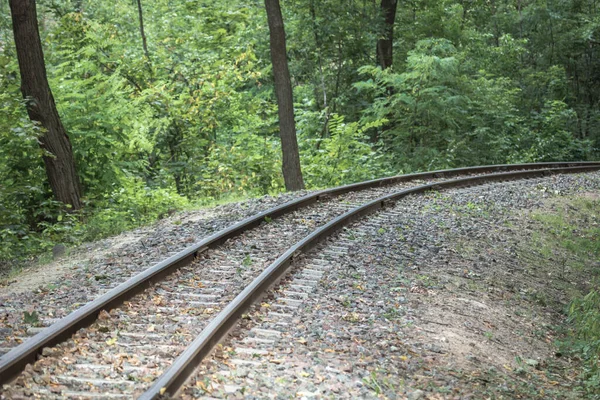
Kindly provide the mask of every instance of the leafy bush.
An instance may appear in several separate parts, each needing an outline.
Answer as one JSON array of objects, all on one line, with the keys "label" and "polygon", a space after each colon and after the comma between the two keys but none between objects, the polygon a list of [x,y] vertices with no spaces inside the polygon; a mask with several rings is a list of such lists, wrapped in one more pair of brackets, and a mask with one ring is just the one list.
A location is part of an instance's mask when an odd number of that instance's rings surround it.
[{"label": "leafy bush", "polygon": [[[382,126],[387,121],[382,119],[363,124],[357,122],[345,123],[342,116],[334,114],[328,120],[330,136],[323,139],[302,140],[306,147],[302,152],[301,157],[303,173],[305,180],[310,187],[327,187],[373,179],[386,174],[384,156],[369,144],[365,132],[369,129],[374,129]],[[313,146],[319,147],[315,152]]]},{"label": "leafy bush", "polygon": [[140,179],[128,178],[122,187],[108,195],[106,199],[100,204],[96,205],[96,210],[84,221],[85,227],[82,232],[81,240],[93,240],[104,236],[121,233],[122,231],[148,223],[165,216],[174,211],[188,206],[188,201],[185,197],[181,196],[173,189],[147,187]]},{"label": "leafy bush", "polygon": [[[353,85],[361,94],[369,99],[370,105],[366,108],[363,118],[364,122],[385,118],[390,122],[370,134],[383,140],[383,151],[389,155],[395,168],[410,171],[496,163],[580,160],[590,157],[592,141],[575,138],[573,128],[577,119],[576,112],[563,101],[552,97],[563,95],[561,88],[566,84],[565,70],[553,68],[545,75],[535,71],[526,76],[533,82],[546,79],[553,90],[548,89],[544,102],[523,107],[523,101],[533,96],[523,90],[517,79],[497,76],[479,67],[470,56],[473,49],[458,49],[447,39],[431,38],[417,42],[408,55],[404,71],[398,72],[367,66],[360,68],[364,80]],[[514,42],[505,39],[500,47],[488,55],[497,58],[496,52]]]},{"label": "leafy bush", "polygon": [[520,138],[522,143],[528,143],[529,148],[524,148],[520,158],[526,162],[555,161],[561,160],[566,161],[586,159],[589,155],[591,147],[591,142],[587,140],[577,140],[568,129],[576,122],[576,113],[571,109],[562,101],[555,100],[546,102],[543,108],[539,113],[535,113],[529,121],[530,128],[528,132]]},{"label": "leafy bush", "polygon": [[35,216],[38,222],[30,226],[23,222],[24,209],[19,209],[22,213],[13,216],[14,223],[0,225],[0,235],[3,245],[0,249],[0,266],[14,259],[24,259],[47,252],[58,243],[75,245],[79,243],[117,234],[164,217],[174,211],[187,207],[190,203],[185,197],[181,196],[173,189],[149,188],[140,179],[130,178],[123,181],[123,186],[117,189],[95,204],[87,204],[86,210],[79,213],[67,213],[61,203],[51,200],[41,201]]},{"label": "leafy bush", "polygon": [[272,194],[282,190],[283,186],[283,179],[281,169],[281,152],[278,140],[270,136],[261,136],[241,131],[236,137],[234,142],[230,144],[216,144],[210,148],[209,156],[196,167],[195,174],[198,178],[193,186],[194,197],[202,199],[208,198],[217,200],[229,196],[246,196]]}]

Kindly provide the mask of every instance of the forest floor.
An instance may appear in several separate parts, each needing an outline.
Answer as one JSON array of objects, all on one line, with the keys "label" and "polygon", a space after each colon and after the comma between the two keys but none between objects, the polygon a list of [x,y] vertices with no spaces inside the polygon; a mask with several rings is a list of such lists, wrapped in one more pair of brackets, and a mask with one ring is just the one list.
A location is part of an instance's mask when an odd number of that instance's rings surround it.
[{"label": "forest floor", "polygon": [[[491,185],[411,197],[401,201],[392,209],[403,217],[395,217],[358,239],[344,261],[338,264],[323,278],[317,290],[295,317],[294,330],[273,349],[272,358],[279,362],[269,363],[257,379],[242,392],[226,392],[223,388],[238,375],[219,377],[210,367],[223,362],[222,352],[215,353],[196,382],[202,382],[196,394],[230,398],[288,396],[311,398],[395,398],[422,399],[469,398],[577,399],[592,395],[583,391],[580,378],[581,360],[565,353],[555,344],[565,336],[565,307],[574,296],[587,293],[600,269],[597,261],[568,250],[555,238],[554,231],[569,228],[576,237],[588,226],[599,224],[600,194],[600,173],[558,176],[499,185]],[[212,209],[173,215],[157,224],[83,247],[64,259],[26,269],[0,285],[0,306],[24,310],[42,309],[50,302],[57,306],[65,302],[72,308],[99,293],[98,285],[109,286],[195,241],[246,216],[290,199],[288,195],[220,206]],[[6,314],[0,316],[0,327],[13,336],[29,325]],[[239,377],[247,384],[254,371],[240,371]],[[564,216],[564,226],[556,225],[556,216]]]}]

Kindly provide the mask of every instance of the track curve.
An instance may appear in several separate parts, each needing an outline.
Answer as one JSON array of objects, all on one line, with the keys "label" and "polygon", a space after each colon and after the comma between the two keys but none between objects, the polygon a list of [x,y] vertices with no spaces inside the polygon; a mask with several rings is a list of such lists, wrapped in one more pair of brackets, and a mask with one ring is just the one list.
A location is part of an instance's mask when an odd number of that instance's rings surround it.
[{"label": "track curve", "polygon": [[201,361],[212,349],[218,342],[222,340],[244,312],[286,273],[288,268],[295,258],[308,251],[324,239],[356,219],[369,214],[386,206],[387,203],[396,201],[409,195],[423,193],[430,190],[442,190],[495,182],[541,177],[558,173],[574,173],[592,171],[600,169],[596,166],[545,169],[537,171],[524,171],[503,173],[458,179],[422,185],[383,196],[354,209],[336,218],[310,234],[290,248],[263,272],[218,315],[211,322],[185,351],[173,363],[167,370],[139,399],[142,400],[159,399],[166,393],[176,394]]},{"label": "track curve", "polygon": [[[352,192],[376,188],[371,194],[375,200],[359,196],[350,204],[340,207],[343,202],[338,202],[338,207],[326,215],[332,220],[293,245],[256,278],[238,297],[244,295],[245,299],[236,306],[227,305],[219,316],[213,320],[193,343],[202,342],[201,349],[188,347],[172,365],[141,398],[156,398],[166,392],[174,393],[187,377],[199,359],[208,352],[221,337],[217,333],[226,333],[241,313],[285,272],[285,268],[299,252],[305,252],[320,240],[350,221],[384,206],[386,202],[393,201],[406,195],[429,190],[471,184],[477,181],[514,179],[518,177],[532,177],[561,172],[581,172],[600,169],[600,163],[545,163],[535,164],[489,166],[430,172],[382,179],[325,190],[305,196],[246,219],[205,239],[136,276],[83,307],[0,358],[0,383],[4,383],[35,359],[42,349],[64,341],[79,329],[89,325],[104,315],[105,311],[116,307],[176,270],[186,266],[209,249],[214,249],[226,243],[228,239],[238,236],[258,226],[263,222],[280,217],[290,217],[295,210],[308,208],[318,202],[326,202],[335,197]],[[507,170],[527,170],[520,172],[510,172],[484,177],[465,178],[444,182],[433,182],[410,189],[397,191],[390,195],[383,195],[386,186],[423,179],[438,180],[442,177]],[[313,226],[309,226],[290,235],[295,237],[306,234]],[[198,305],[205,307],[213,305],[211,301],[199,301]],[[288,229],[284,225],[277,235],[285,235]],[[214,299],[213,294],[202,294],[203,299]],[[287,247],[288,242],[277,250],[281,253]],[[232,272],[224,270],[220,272],[215,270],[215,274],[222,273],[226,275]],[[213,333],[207,336],[206,332],[212,325]],[[227,311],[227,320],[218,319]],[[254,278],[255,270],[245,278]],[[245,259],[235,261],[244,265]],[[358,207],[353,206],[364,202],[368,203]],[[180,365],[182,358],[188,360]]]}]

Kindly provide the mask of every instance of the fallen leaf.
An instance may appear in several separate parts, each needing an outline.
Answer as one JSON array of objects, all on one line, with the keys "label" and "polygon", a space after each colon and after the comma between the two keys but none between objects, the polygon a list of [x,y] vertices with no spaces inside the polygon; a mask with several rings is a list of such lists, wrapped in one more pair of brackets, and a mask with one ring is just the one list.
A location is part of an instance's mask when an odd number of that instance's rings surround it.
[{"label": "fallen leaf", "polygon": [[98,316],[98,320],[109,320],[111,317],[109,313],[105,310],[101,310]]},{"label": "fallen leaf", "polygon": [[160,296],[156,296],[154,297],[153,297],[152,301],[155,305],[159,306],[164,304],[164,301],[162,297]]}]

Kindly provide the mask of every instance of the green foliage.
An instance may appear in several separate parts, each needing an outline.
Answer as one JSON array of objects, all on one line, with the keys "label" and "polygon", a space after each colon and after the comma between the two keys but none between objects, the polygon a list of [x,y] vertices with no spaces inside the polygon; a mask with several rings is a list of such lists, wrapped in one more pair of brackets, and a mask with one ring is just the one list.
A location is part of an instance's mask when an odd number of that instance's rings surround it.
[{"label": "green foliage", "polygon": [[225,194],[252,195],[262,195],[275,192],[283,188],[283,182],[280,171],[281,157],[278,142],[269,136],[261,137],[247,133],[239,133],[231,145],[215,145],[211,148],[203,166],[200,177],[196,183],[197,191],[204,197],[219,199]]},{"label": "green foliage", "polygon": [[[541,240],[538,247],[541,253],[545,254],[545,258],[551,258],[559,261],[562,257],[563,269],[570,268],[584,269],[589,271],[591,290],[584,295],[576,294],[567,308],[566,338],[561,343],[562,351],[577,357],[583,361],[582,377],[585,387],[589,394],[600,395],[600,290],[598,290],[598,278],[599,272],[597,262],[600,257],[600,227],[599,222],[600,200],[580,199],[563,206],[557,213],[536,215],[535,219],[542,223]],[[561,278],[568,279],[563,270]]]},{"label": "green foliage", "polygon": [[600,292],[595,289],[584,296],[573,300],[570,305],[569,310],[569,322],[573,328],[573,339],[569,342],[567,347],[569,351],[578,355],[584,360],[585,366],[582,373],[585,384],[586,390],[590,393],[600,394]]},{"label": "green foliage", "polygon": [[23,313],[23,320],[25,324],[36,325],[39,323],[39,317],[36,311],[29,312],[25,311]]},{"label": "green foliage", "polygon": [[[8,3],[0,3],[0,204],[0,262],[44,252],[58,242],[73,243],[110,234],[152,220],[171,208],[226,199],[275,193],[283,190],[276,100],[273,93],[268,33],[263,2],[254,1],[142,1],[149,54],[143,51],[135,1],[75,1],[38,0],[38,14],[48,77],[60,114],[72,143],[77,167],[85,195],[86,210],[80,215],[67,215],[51,197],[37,140],[43,132],[28,120],[19,89],[20,85]],[[394,33],[394,66],[384,71],[374,65],[376,42],[385,32],[379,2],[348,2],[292,0],[282,3],[302,165],[309,188],[343,184],[403,172],[491,163],[592,159],[600,154],[600,75],[593,69],[600,61],[596,43],[600,28],[592,1],[504,2],[415,1],[398,8]]]},{"label": "green foliage", "polygon": [[[360,69],[367,79],[355,84],[356,89],[372,98],[372,103],[365,111],[364,120],[387,118],[391,123],[372,135],[383,138],[386,153],[392,153],[394,165],[403,170],[421,170],[494,163],[550,161],[584,159],[590,154],[591,141],[576,139],[570,130],[576,119],[575,112],[561,100],[547,100],[540,111],[532,110],[528,116],[521,111],[523,91],[516,82],[508,78],[494,76],[481,69],[474,72],[469,50],[460,51],[446,39],[427,39],[416,43],[414,50],[409,51],[405,71],[400,73],[369,66]],[[560,70],[552,69],[556,81],[561,78]]]},{"label": "green foliage", "polygon": [[0,53],[0,108],[3,116],[0,120],[0,239],[2,243],[0,247],[0,260],[19,254],[28,254],[44,244],[31,236],[31,227],[38,221],[46,221],[55,220],[60,209],[55,202],[48,200],[49,189],[45,183],[45,174],[42,159],[43,153],[38,144],[38,138],[42,132],[40,127],[32,123],[28,118],[18,92],[16,61]]},{"label": "green foliage", "polygon": [[[311,147],[302,152],[303,174],[308,184],[313,187],[322,187],[335,186],[346,183],[364,181],[385,174],[384,165],[384,156],[370,145],[365,134],[365,130],[378,128],[387,122],[383,119],[364,124],[356,122],[346,124],[343,117],[333,113],[328,122],[330,136],[323,139],[316,139],[301,141]],[[312,147],[316,145],[312,142],[318,142],[318,150],[313,152]]]},{"label": "green foliage", "polygon": [[576,113],[562,101],[554,100],[545,103],[543,109],[538,113],[532,116],[531,120],[531,130],[528,136],[523,137],[523,141],[530,140],[529,149],[525,150],[523,156],[523,160],[528,161],[549,161],[562,160],[567,161],[585,159],[591,143],[586,140],[576,140],[567,128],[576,122]]},{"label": "green foliage", "polygon": [[186,198],[176,193],[174,189],[154,189],[147,187],[140,179],[129,178],[127,182],[119,189],[111,193],[96,207],[98,211],[94,212],[84,220],[84,225],[76,227],[82,231],[79,240],[93,240],[107,235],[116,234],[166,216],[174,211],[184,208],[189,204]]}]

